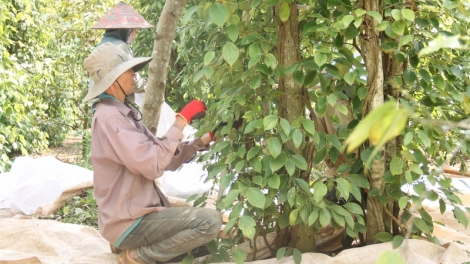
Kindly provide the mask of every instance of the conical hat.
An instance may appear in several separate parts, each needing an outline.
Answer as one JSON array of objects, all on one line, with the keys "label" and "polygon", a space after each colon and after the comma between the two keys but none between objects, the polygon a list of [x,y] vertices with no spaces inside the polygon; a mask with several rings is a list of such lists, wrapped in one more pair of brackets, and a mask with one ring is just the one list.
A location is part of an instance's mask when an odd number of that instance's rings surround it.
[{"label": "conical hat", "polygon": [[97,22],[92,26],[92,29],[137,29],[150,28],[155,27],[148,22],[134,9],[130,6],[123,2],[121,2],[116,5],[109,11]]}]

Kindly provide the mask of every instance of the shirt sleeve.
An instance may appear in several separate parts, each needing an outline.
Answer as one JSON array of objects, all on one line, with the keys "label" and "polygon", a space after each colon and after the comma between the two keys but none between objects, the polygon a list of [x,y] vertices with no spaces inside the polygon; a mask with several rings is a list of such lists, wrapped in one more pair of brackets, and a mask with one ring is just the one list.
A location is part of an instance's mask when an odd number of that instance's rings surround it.
[{"label": "shirt sleeve", "polygon": [[175,153],[181,143],[184,136],[182,132],[175,127],[171,127],[163,138],[149,138],[146,134],[141,132],[132,122],[122,115],[112,115],[106,120],[95,122],[95,128],[99,134],[104,134],[103,140],[105,137],[109,148],[105,148],[105,154],[116,162],[122,164],[133,173],[141,175],[149,179],[153,180],[163,175],[164,172],[172,162]]},{"label": "shirt sleeve", "polygon": [[167,168],[167,170],[175,171],[177,169],[184,163],[191,162],[189,161],[193,160],[196,155],[197,151],[206,150],[209,148],[209,145],[204,145],[201,139],[197,138],[191,141],[186,141],[179,145],[176,151],[175,152],[174,156]]}]

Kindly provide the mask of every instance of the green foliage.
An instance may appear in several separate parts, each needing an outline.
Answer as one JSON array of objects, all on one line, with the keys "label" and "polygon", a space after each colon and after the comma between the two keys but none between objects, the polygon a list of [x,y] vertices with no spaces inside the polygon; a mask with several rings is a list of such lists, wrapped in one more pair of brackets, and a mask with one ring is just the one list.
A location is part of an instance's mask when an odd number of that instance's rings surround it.
[{"label": "green foliage", "polygon": [[[0,125],[0,172],[7,171],[13,159],[19,155],[27,155],[43,151],[47,147],[60,145],[70,130],[83,129],[83,122],[90,115],[89,110],[81,105],[81,101],[87,89],[87,78],[82,66],[83,60],[97,42],[99,34],[88,29],[101,15],[97,11],[111,8],[111,1],[87,2],[86,9],[67,1],[30,1],[16,0],[0,4],[2,14],[1,19],[0,50],[2,54],[0,68]],[[88,12],[76,12],[77,8]]]},{"label": "green foliage", "polygon": [[[197,97],[205,100],[210,109],[205,123],[197,123],[202,132],[212,130],[221,122],[228,123],[216,132],[217,143],[202,159],[208,162],[209,179],[213,179],[229,192],[218,201],[217,209],[231,211],[226,231],[232,232],[237,222],[245,236],[251,239],[279,228],[289,228],[297,225],[319,229],[329,224],[346,227],[347,234],[354,237],[366,231],[363,210],[354,202],[362,201],[361,189],[369,189],[369,195],[378,197],[383,204],[391,200],[396,201],[407,219],[411,202],[417,206],[421,216],[409,227],[413,234],[431,234],[432,223],[418,202],[421,197],[446,204],[461,206],[447,179],[438,172],[430,172],[428,160],[434,160],[437,166],[458,160],[463,161],[470,153],[465,134],[454,121],[462,121],[470,112],[467,37],[468,22],[465,18],[463,2],[435,9],[436,4],[417,2],[419,12],[404,3],[389,0],[384,2],[383,13],[363,10],[356,1],[348,4],[332,1],[307,2],[307,8],[298,12],[300,37],[298,45],[301,57],[299,63],[283,66],[277,44],[284,37],[276,31],[278,21],[287,21],[291,5],[279,4],[279,13],[275,14],[273,6],[279,1],[255,1],[248,3],[234,1],[189,3],[177,34],[177,47],[178,59],[184,67],[179,71],[180,86],[177,92],[188,98]],[[374,78],[364,64],[364,52],[357,43],[368,40],[359,32],[371,19],[377,22],[377,29],[382,36],[383,63],[395,63],[402,71],[385,73],[385,100],[390,101],[363,118],[369,97],[368,78]],[[285,91],[279,88],[279,80],[290,75],[295,83],[305,89],[312,107],[307,110],[321,117],[328,116],[339,125],[339,118],[328,109],[335,106],[342,115],[351,112],[354,119],[347,127],[339,127],[333,136],[318,131],[308,114],[289,121],[283,118],[279,107]],[[405,138],[383,174],[385,190],[371,189],[365,174],[372,161],[381,157],[381,147],[396,136]],[[329,158],[334,162],[344,147],[351,151],[360,147],[360,155],[351,165],[345,164],[338,169],[339,173],[349,173],[348,177],[326,179],[313,172],[323,159]],[[286,146],[306,150],[310,143],[316,146],[315,156],[307,158]],[[330,192],[344,201],[345,205],[337,205],[324,198]],[[422,188],[424,173],[433,186],[429,192]],[[241,116],[245,120],[242,129],[235,129],[232,123]],[[401,188],[407,184],[412,185],[417,193],[402,193]],[[388,237],[397,247],[405,236]],[[350,99],[351,109],[337,103],[342,99]],[[453,212],[465,226],[465,222],[460,215],[463,210],[457,209]],[[304,170],[310,170],[305,178]],[[440,41],[444,38],[452,43]],[[424,49],[427,42],[430,48]]]},{"label": "green foliage", "polygon": [[98,208],[94,196],[92,187],[84,192],[80,195],[75,196],[67,202],[67,204],[58,211],[57,214],[52,216],[52,217],[60,222],[76,224],[89,226],[98,229]]}]

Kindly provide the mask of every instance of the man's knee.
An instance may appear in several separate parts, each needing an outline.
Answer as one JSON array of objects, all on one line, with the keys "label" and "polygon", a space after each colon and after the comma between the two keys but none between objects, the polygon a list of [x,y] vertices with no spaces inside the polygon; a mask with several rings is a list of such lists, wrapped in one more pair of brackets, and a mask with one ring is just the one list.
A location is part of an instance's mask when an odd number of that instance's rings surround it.
[{"label": "man's knee", "polygon": [[204,208],[203,212],[202,212],[209,226],[207,230],[208,235],[209,234],[214,234],[215,237],[219,232],[220,232],[222,224],[222,217],[220,213],[216,210],[212,209]]}]

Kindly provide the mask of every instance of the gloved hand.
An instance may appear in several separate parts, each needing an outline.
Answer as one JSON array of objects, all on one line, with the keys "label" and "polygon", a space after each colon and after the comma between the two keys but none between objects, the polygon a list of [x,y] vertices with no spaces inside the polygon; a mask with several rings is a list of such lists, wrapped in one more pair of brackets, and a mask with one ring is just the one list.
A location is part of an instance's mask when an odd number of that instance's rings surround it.
[{"label": "gloved hand", "polygon": [[[209,134],[211,138],[212,141],[214,141],[216,140],[215,135],[216,131],[222,127],[228,124],[226,123],[228,122],[221,122],[216,128],[214,131],[209,132]],[[233,126],[231,126],[237,130],[238,130],[242,127],[243,123],[243,119],[241,116],[239,119],[233,122]],[[223,136],[225,136],[224,134]]]},{"label": "gloved hand", "polygon": [[204,117],[205,117],[207,108],[205,104],[201,101],[194,99],[183,108],[179,114],[180,115],[186,119],[187,123],[189,123],[193,120],[200,119]]}]

